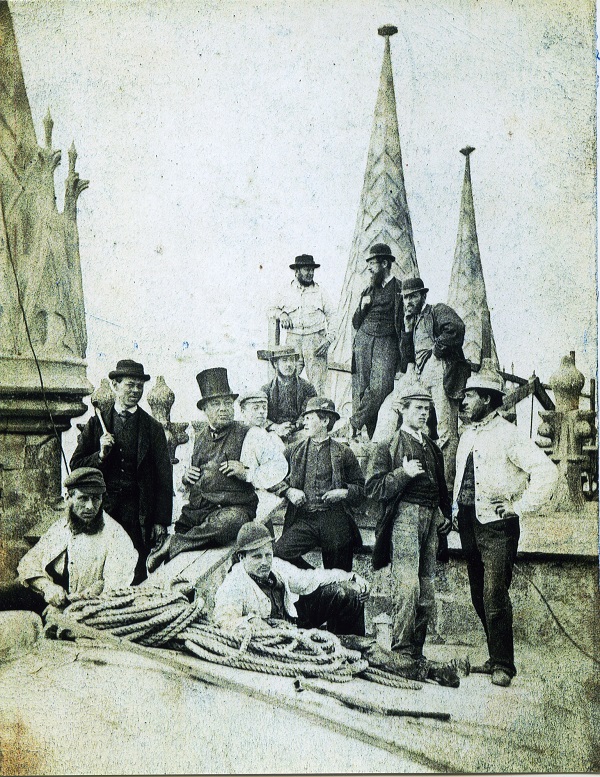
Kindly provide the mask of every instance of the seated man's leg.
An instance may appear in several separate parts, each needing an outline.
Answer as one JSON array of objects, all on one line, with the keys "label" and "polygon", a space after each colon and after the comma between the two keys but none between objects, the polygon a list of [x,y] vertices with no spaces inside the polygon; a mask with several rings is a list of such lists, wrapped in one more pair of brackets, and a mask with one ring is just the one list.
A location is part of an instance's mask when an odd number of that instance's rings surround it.
[{"label": "seated man's leg", "polygon": [[172,536],[169,548],[169,559],[181,552],[226,546],[234,543],[241,526],[253,519],[253,513],[245,506],[229,506],[215,509],[204,517],[204,521],[199,525],[191,527],[184,533],[178,532],[176,527],[176,533]]},{"label": "seated man's leg", "polygon": [[296,605],[298,613],[298,627],[303,628],[318,628],[326,622],[328,630],[336,634],[355,634],[363,637],[365,633],[364,614],[364,605],[360,600],[358,592],[339,583],[332,583],[318,587],[312,594],[300,597]]},{"label": "seated man's leg", "polygon": [[0,611],[17,610],[29,610],[41,615],[47,606],[47,603],[42,595],[23,585],[17,582],[0,584]]},{"label": "seated man's leg", "polygon": [[274,556],[282,559],[302,568],[311,568],[301,557],[308,552],[319,546],[318,517],[314,512],[308,516],[300,514],[288,529],[284,528],[283,534],[274,546]]},{"label": "seated man's leg", "polygon": [[318,513],[319,517],[320,546],[322,550],[323,566],[327,569],[341,569],[348,572],[352,570],[354,544],[356,539],[350,519],[342,506],[338,504],[325,511]]}]

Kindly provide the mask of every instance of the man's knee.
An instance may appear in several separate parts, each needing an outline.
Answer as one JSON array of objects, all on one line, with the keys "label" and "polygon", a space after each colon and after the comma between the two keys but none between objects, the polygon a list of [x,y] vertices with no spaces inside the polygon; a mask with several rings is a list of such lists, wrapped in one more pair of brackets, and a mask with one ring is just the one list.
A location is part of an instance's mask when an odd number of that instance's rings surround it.
[{"label": "man's knee", "polygon": [[248,514],[244,509],[237,507],[227,507],[220,510],[218,514],[218,521],[223,538],[231,541],[235,540],[239,531],[242,526],[252,520]]}]

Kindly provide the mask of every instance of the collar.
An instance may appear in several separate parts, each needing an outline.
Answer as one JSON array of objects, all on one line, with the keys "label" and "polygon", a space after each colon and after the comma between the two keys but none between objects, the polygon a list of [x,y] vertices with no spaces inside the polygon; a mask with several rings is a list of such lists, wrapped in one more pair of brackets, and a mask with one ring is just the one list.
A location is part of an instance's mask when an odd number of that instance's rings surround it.
[{"label": "collar", "polygon": [[120,413],[126,412],[132,415],[136,413],[138,408],[138,406],[137,405],[132,408],[126,408],[121,405],[116,401],[115,400],[114,408],[117,413],[122,414]]},{"label": "collar", "polygon": [[476,431],[487,426],[494,420],[500,417],[498,409],[496,409],[487,415],[482,419],[478,421],[469,423],[465,425],[468,429]]},{"label": "collar", "polygon": [[401,426],[401,431],[403,431],[415,439],[421,444],[423,444],[423,436],[421,431],[413,429],[409,427],[403,423]]},{"label": "collar", "polygon": [[390,274],[382,283],[382,288],[385,288],[386,284],[387,286],[389,282],[391,282],[394,276],[390,273]]},{"label": "collar", "polygon": [[309,438],[309,442],[318,447],[322,447],[325,443],[328,443],[330,439],[329,436],[323,440],[319,441],[314,440],[314,438]]},{"label": "collar", "polygon": [[263,586],[273,588],[277,587],[277,579],[274,574],[272,570],[271,570],[266,578],[260,578],[250,573],[247,573],[251,580],[261,587]]}]

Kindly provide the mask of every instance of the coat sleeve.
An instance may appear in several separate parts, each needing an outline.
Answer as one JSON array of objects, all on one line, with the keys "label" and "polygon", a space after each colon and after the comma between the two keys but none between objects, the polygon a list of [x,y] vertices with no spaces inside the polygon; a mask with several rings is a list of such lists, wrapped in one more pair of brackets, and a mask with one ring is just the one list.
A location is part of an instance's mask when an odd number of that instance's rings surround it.
[{"label": "coat sleeve", "polygon": [[126,532],[116,525],[104,566],[103,575],[104,584],[103,593],[130,586],[134,576],[138,558],[138,554]]},{"label": "coat sleeve", "polygon": [[21,584],[28,586],[31,580],[41,577],[51,580],[47,570],[48,565],[57,558],[67,548],[68,540],[68,534],[63,522],[57,521],[22,558],[18,565],[18,579]]},{"label": "coat sleeve", "polygon": [[433,352],[436,357],[441,359],[450,355],[458,349],[462,348],[465,332],[465,326],[463,321],[451,307],[441,303],[433,306],[434,322],[434,343]]},{"label": "coat sleeve", "polygon": [[389,444],[385,443],[379,443],[376,448],[368,464],[365,489],[367,497],[383,502],[387,502],[400,496],[406,488],[411,478],[401,467],[394,469]]},{"label": "coat sleeve", "polygon": [[342,475],[343,487],[348,489],[348,496],[346,500],[347,504],[355,506],[360,504],[365,494],[365,479],[357,459],[353,451],[348,447],[344,445],[342,456]]},{"label": "coat sleeve", "polygon": [[276,559],[276,570],[287,582],[291,592],[301,596],[308,595],[313,592],[322,585],[350,580],[353,573],[337,569],[326,569],[322,568],[310,569],[301,569],[292,564],[281,559]]},{"label": "coat sleeve", "polygon": [[359,302],[357,307],[353,315],[352,320],[352,325],[355,330],[359,329],[367,314],[369,309],[369,306],[363,309],[361,305],[363,297],[364,297],[371,293],[371,287],[367,287],[361,294]]},{"label": "coat sleeve", "polygon": [[526,472],[529,476],[529,484],[518,500],[513,503],[513,508],[518,515],[534,512],[550,501],[558,484],[559,472],[557,467],[539,447],[530,439],[521,437],[515,429],[513,442],[508,451],[508,458],[519,468]]},{"label": "coat sleeve", "polygon": [[92,416],[79,434],[76,448],[70,460],[70,469],[73,470],[82,467],[92,467],[103,471],[110,456],[101,461],[99,457],[99,442],[101,434],[100,424],[95,416]]},{"label": "coat sleeve", "polygon": [[251,427],[248,431],[244,440],[240,456],[241,462],[249,469],[247,479],[255,488],[266,489],[271,489],[281,483],[288,473],[288,463],[281,448],[271,436],[263,429],[256,427]]},{"label": "coat sleeve", "polygon": [[155,484],[154,488],[155,496],[155,502],[152,520],[154,524],[169,526],[172,520],[173,498],[173,467],[170,459],[165,432],[162,426],[156,422],[157,426],[153,426],[153,464]]},{"label": "coat sleeve", "polygon": [[236,579],[233,570],[227,576],[215,594],[215,604],[212,618],[218,627],[226,631],[234,631],[251,617],[262,617],[259,612],[250,612],[246,599],[246,594]]}]

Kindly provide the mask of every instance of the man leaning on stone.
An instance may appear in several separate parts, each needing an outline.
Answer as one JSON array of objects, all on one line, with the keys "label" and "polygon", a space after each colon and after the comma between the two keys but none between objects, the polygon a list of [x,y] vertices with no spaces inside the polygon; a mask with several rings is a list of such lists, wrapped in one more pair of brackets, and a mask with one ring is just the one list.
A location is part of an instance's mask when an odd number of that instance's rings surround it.
[{"label": "man leaning on stone", "polygon": [[31,550],[27,552],[18,565],[18,580],[13,584],[0,584],[0,610],[30,610],[41,614],[48,605],[60,607],[85,596],[94,596],[130,585],[134,577],[138,555],[125,530],[101,508],[106,489],[102,472],[93,468],[78,468],[65,479],[66,505],[65,515],[51,526]]},{"label": "man leaning on stone", "polygon": [[146,560],[150,552],[164,540],[172,518],[173,488],[172,466],[168,451],[165,433],[161,424],[139,406],[146,382],[151,378],[144,371],[143,365],[131,360],[120,360],[115,369],[109,373],[114,399],[99,404],[96,415],[92,416],[79,435],[77,446],[70,463],[71,468],[94,467],[102,471],[106,484],[105,509],[128,533],[139,555],[135,579],[136,584],[146,579]]}]

